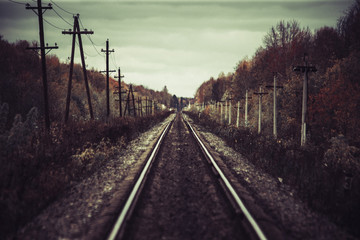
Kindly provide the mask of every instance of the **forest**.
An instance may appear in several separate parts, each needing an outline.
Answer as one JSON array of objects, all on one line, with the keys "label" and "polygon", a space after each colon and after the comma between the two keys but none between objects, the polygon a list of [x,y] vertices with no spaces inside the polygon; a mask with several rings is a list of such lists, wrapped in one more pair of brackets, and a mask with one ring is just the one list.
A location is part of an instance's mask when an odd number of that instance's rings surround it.
[{"label": "forest", "polygon": [[[22,40],[11,44],[0,36],[0,163],[2,167],[0,171],[0,215],[1,229],[0,238],[15,231],[75,183],[90,175],[104,163],[107,158],[114,156],[123,150],[131,140],[168,116],[170,107],[175,108],[179,106],[177,97],[169,93],[165,85],[162,91],[157,91],[141,86],[126,84],[126,78],[121,80],[122,102],[122,117],[120,118],[118,95],[118,79],[110,78],[110,116],[107,116],[106,97],[106,78],[104,74],[92,69],[86,71],[89,82],[90,94],[94,116],[94,120],[90,121],[89,109],[82,66],[78,64],[74,64],[69,117],[69,121],[65,124],[65,110],[70,67],[68,63],[62,63],[56,55],[47,55],[46,60],[48,84],[49,108],[51,125],[49,130],[45,129],[44,118],[44,101],[40,58],[37,53],[26,48],[38,45]],[[129,93],[130,87],[133,91],[134,101]]]},{"label": "forest", "polygon": [[[189,114],[209,129],[225,138],[229,144],[247,156],[252,162],[272,175],[297,189],[299,196],[314,209],[327,215],[340,225],[350,230],[354,235],[359,236],[360,196],[360,83],[359,79],[360,57],[360,1],[356,0],[338,21],[336,28],[325,26],[312,32],[308,27],[302,27],[298,21],[281,21],[275,26],[271,27],[263,39],[263,45],[258,48],[254,56],[242,59],[236,66],[234,71],[226,74],[222,73],[216,78],[212,77],[197,89],[194,103]],[[293,70],[298,66],[308,66],[317,71],[308,71],[308,77],[306,127],[306,145],[300,147],[302,115],[302,104],[304,73]],[[276,88],[277,114],[277,136],[273,136],[273,88],[274,76],[280,88]],[[261,133],[258,128],[259,100],[259,92],[261,92],[262,112]],[[231,102],[231,121],[220,115]],[[248,91],[248,122],[245,121],[245,97]],[[238,103],[239,107],[239,124],[237,121]]]}]

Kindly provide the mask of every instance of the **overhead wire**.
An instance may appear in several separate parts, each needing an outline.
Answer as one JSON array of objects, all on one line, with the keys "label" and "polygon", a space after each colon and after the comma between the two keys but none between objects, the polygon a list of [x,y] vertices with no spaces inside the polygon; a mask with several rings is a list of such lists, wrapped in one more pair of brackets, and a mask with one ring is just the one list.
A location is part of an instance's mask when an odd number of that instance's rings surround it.
[{"label": "overhead wire", "polygon": [[[86,35],[86,36],[89,40],[91,43],[93,47],[96,51],[98,55],[104,57],[105,59],[105,54],[101,54],[101,53],[97,48],[97,46],[101,46],[96,44],[95,44],[91,37],[87,34]],[[83,24],[79,16],[78,20],[79,19],[80,24],[83,29],[85,29]]]},{"label": "overhead wire", "polygon": [[53,10],[57,16],[61,18],[64,22],[71,26],[72,26],[72,24],[66,20],[65,21],[64,17],[62,17],[53,7],[52,11]]},{"label": "overhead wire", "polygon": [[12,0],[7,0],[10,2],[22,5],[26,5],[26,3],[16,1]]},{"label": "overhead wire", "polygon": [[118,65],[116,61],[115,54],[113,54],[115,53],[111,54],[112,58],[111,57],[112,63],[116,69],[118,69]]},{"label": "overhead wire", "polygon": [[60,30],[64,30],[64,28],[61,28],[55,25],[44,18],[43,19],[44,21],[53,27],[56,28]]},{"label": "overhead wire", "polygon": [[60,9],[65,12],[71,15],[75,15],[77,14],[68,11],[61,7],[52,0],[49,1],[52,3]]}]

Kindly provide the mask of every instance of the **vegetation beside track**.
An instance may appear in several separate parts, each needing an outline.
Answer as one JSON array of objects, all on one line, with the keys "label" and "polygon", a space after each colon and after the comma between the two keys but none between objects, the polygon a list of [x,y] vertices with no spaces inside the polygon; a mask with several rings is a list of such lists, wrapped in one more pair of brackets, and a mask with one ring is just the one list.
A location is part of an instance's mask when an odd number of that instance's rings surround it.
[{"label": "vegetation beside track", "polygon": [[313,209],[327,216],[340,226],[344,228],[356,236],[360,236],[360,232],[358,223],[360,222],[360,207],[358,203],[360,202],[360,164],[358,161],[360,154],[360,149],[349,145],[344,137],[341,136],[335,137],[320,145],[314,145],[310,142],[306,147],[301,147],[298,142],[290,138],[286,138],[286,133],[280,133],[279,135],[284,137],[276,140],[271,136],[264,136],[243,127],[237,128],[233,126],[227,126],[221,125],[207,114],[194,112],[186,112],[196,123],[201,125],[209,131],[221,137],[226,141],[228,145],[247,157],[253,164],[267,172],[282,182],[291,186],[295,189],[299,197]]},{"label": "vegetation beside track", "polygon": [[[138,118],[129,117],[113,119],[107,122],[99,121],[83,121],[71,122],[66,125],[58,123],[53,123],[49,134],[45,134],[38,120],[38,110],[34,107],[27,115],[26,120],[22,121],[20,115],[16,116],[12,127],[7,130],[4,123],[0,133],[0,162],[2,167],[0,171],[0,213],[1,231],[0,239],[15,231],[58,197],[71,185],[91,175],[105,163],[107,159],[117,155],[126,147],[127,143],[157,123],[165,119],[171,113],[167,111]],[[2,103],[0,117],[6,118],[8,105]]]}]

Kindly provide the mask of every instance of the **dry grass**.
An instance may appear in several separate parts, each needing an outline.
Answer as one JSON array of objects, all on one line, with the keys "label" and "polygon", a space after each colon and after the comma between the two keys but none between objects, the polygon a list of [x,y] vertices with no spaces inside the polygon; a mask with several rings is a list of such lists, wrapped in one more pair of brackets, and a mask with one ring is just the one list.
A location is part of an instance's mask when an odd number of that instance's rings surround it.
[{"label": "dry grass", "polygon": [[[115,155],[122,151],[129,141],[137,137],[140,133],[145,131],[168,116],[170,112],[163,112],[156,115],[139,118],[130,118],[114,119],[106,123],[98,121],[72,122],[66,125],[54,123],[48,135],[39,126],[37,112],[35,108],[27,115],[27,120],[22,121],[20,115],[16,117],[11,129],[7,130],[3,127],[0,132],[0,163],[2,167],[0,175],[0,238],[16,230],[59,196],[71,185],[92,174],[110,157]],[[6,119],[6,114],[0,114],[2,116]]]}]

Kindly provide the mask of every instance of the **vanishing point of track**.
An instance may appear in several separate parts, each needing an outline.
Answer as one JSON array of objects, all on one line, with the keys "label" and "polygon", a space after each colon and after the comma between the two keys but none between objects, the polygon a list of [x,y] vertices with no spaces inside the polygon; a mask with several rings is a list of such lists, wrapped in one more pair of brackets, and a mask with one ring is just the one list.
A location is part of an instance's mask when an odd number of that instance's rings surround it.
[{"label": "vanishing point of track", "polygon": [[231,183],[220,168],[194,128],[187,121],[182,118],[181,114],[177,114],[176,118],[165,126],[156,144],[133,186],[112,229],[107,238],[109,240],[125,238],[130,239],[157,239],[163,237],[167,239],[197,239],[201,238],[208,239],[226,238],[261,239],[266,239],[266,236],[243,202]]}]

